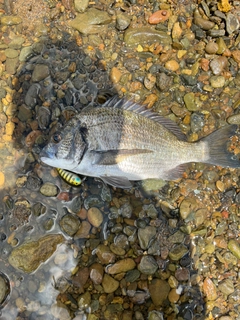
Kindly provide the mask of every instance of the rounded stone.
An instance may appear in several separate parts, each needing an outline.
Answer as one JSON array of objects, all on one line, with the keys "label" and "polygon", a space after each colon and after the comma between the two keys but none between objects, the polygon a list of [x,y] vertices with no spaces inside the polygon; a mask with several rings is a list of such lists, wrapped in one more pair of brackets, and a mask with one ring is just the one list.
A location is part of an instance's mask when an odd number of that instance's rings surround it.
[{"label": "rounded stone", "polygon": [[141,273],[146,274],[153,274],[157,271],[158,267],[158,265],[155,259],[151,256],[143,256],[141,260],[139,266],[138,264],[138,269]]},{"label": "rounded stone", "polygon": [[88,210],[87,215],[88,220],[91,224],[93,226],[97,228],[102,224],[103,219],[103,215],[101,211],[97,208],[95,207],[93,207]]},{"label": "rounded stone", "polygon": [[59,190],[57,186],[49,182],[45,182],[47,183],[44,183],[40,189],[40,193],[44,195],[45,196],[50,197],[54,197],[58,194]]},{"label": "rounded stone", "polygon": [[119,282],[107,274],[104,274],[104,275],[102,283],[103,288],[105,293],[111,293],[117,290],[119,286]]}]

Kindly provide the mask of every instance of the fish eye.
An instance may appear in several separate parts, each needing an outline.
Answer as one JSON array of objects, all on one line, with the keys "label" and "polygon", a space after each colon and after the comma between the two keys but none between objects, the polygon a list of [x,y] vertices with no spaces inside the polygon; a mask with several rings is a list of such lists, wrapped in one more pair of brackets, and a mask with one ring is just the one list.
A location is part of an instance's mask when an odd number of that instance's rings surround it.
[{"label": "fish eye", "polygon": [[58,143],[61,141],[61,135],[57,132],[55,133],[54,133],[52,138],[53,140],[53,142]]}]

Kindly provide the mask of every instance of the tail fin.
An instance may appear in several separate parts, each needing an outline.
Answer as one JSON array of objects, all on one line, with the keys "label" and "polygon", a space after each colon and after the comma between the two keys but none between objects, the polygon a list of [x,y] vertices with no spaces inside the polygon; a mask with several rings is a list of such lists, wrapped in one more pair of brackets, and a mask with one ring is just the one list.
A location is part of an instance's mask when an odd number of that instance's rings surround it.
[{"label": "tail fin", "polygon": [[237,168],[240,167],[240,156],[234,155],[235,154],[229,152],[228,149],[228,145],[230,142],[230,138],[235,135],[237,135],[237,131],[238,127],[237,125],[228,125],[230,126],[225,126],[214,132],[208,136],[202,139],[201,141],[205,141],[208,143],[209,151],[209,159],[205,162],[210,164],[217,165],[225,167]]}]

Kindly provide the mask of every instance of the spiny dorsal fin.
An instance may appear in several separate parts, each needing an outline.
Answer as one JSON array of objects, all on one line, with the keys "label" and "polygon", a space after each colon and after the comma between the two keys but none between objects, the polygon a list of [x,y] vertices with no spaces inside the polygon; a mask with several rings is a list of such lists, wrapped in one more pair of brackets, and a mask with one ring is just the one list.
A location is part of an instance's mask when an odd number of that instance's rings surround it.
[{"label": "spiny dorsal fin", "polygon": [[157,122],[168,130],[175,135],[178,139],[183,141],[187,141],[187,137],[186,136],[175,122],[169,119],[159,115],[156,113],[148,109],[145,108],[147,107],[131,100],[132,99],[128,100],[124,98],[119,99],[116,95],[114,97],[105,102],[102,107],[106,107],[119,108],[129,111],[134,112],[150,119]]}]

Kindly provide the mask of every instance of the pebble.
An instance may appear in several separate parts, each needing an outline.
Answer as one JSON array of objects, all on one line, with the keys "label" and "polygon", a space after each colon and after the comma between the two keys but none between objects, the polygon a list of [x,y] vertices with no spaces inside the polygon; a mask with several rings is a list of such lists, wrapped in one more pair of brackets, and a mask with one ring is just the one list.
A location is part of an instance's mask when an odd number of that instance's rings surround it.
[{"label": "pebble", "polygon": [[223,294],[228,295],[229,295],[234,292],[235,288],[234,290],[234,285],[232,280],[230,279],[226,279],[224,280],[218,284],[218,288]]},{"label": "pebble", "polygon": [[78,230],[80,225],[80,220],[75,215],[71,214],[67,214],[61,218],[60,222],[60,226],[63,231],[68,235],[72,237]]},{"label": "pebble", "polygon": [[235,114],[233,115],[229,117],[228,116],[227,122],[230,124],[238,124],[239,126],[240,122],[240,114]]},{"label": "pebble", "polygon": [[151,24],[156,24],[161,23],[169,19],[170,15],[170,11],[166,10],[159,10],[155,12],[149,17],[148,22]]},{"label": "pebble", "polygon": [[229,241],[227,246],[229,250],[230,250],[233,255],[239,259],[240,259],[240,246],[239,244],[236,240],[232,239],[230,240]]},{"label": "pebble", "polygon": [[109,248],[109,247],[102,244],[100,244],[96,249],[96,253],[98,258],[102,264],[107,264],[116,262],[115,261],[115,255]]},{"label": "pebble", "polygon": [[37,64],[34,69],[32,75],[32,81],[34,82],[38,82],[45,79],[45,78],[49,76],[49,67],[46,65],[41,64]]},{"label": "pebble", "polygon": [[174,288],[173,290],[172,288],[168,295],[168,298],[171,303],[177,303],[177,300],[178,302],[180,296],[177,290],[177,289]]},{"label": "pebble", "polygon": [[11,75],[14,75],[16,72],[18,65],[19,61],[18,57],[14,57],[16,58],[7,58],[6,61],[5,65],[6,69],[6,72]]},{"label": "pebble", "polygon": [[154,305],[157,306],[162,306],[165,301],[167,298],[170,291],[170,288],[169,283],[161,279],[153,279],[151,283],[149,285],[149,289],[150,295]]},{"label": "pebble", "polygon": [[170,60],[165,63],[165,67],[166,69],[174,72],[178,70],[180,66],[179,65],[177,61],[175,60]]},{"label": "pebble", "polygon": [[188,281],[190,277],[190,273],[188,268],[184,268],[185,267],[181,268],[178,268],[175,273],[175,276],[178,281]]},{"label": "pebble", "polygon": [[117,274],[122,272],[126,272],[135,268],[136,264],[134,260],[130,258],[125,258],[123,259],[118,261],[114,264],[110,265],[106,267],[106,272],[110,274]]},{"label": "pebble", "polygon": [[143,250],[144,250],[148,249],[153,238],[155,237],[156,233],[156,228],[151,226],[147,226],[144,228],[139,228],[138,231],[138,238],[140,246]]},{"label": "pebble", "polygon": [[180,260],[188,251],[187,247],[184,245],[182,244],[181,244],[174,246],[169,252],[169,257],[174,261]]},{"label": "pebble", "polygon": [[93,226],[97,228],[102,224],[103,220],[103,215],[101,211],[97,208],[95,207],[93,207],[88,210],[87,215],[88,220],[91,224]]},{"label": "pebble", "polygon": [[104,28],[104,25],[106,25],[110,23],[112,19],[111,18],[108,14],[107,12],[99,10],[94,8],[89,8],[87,12],[77,14],[75,19],[71,20],[68,22],[69,26],[77,30],[81,33],[85,35],[90,34],[98,34],[99,32],[103,32]]},{"label": "pebble", "polygon": [[126,14],[117,14],[116,21],[116,28],[121,31],[123,31],[123,30],[127,29],[130,24],[131,20]]},{"label": "pebble", "polygon": [[186,198],[181,202],[180,207],[180,214],[182,219],[186,219],[189,215],[190,213],[196,209],[197,205],[195,200],[191,198]]},{"label": "pebble", "polygon": [[228,66],[228,61],[226,57],[222,56],[217,58],[216,58],[211,61],[209,65],[214,75],[220,75]]},{"label": "pebble", "polygon": [[184,97],[183,97],[186,108],[190,111],[197,111],[198,109],[198,108],[195,102],[195,96],[193,92],[190,92],[186,94],[185,93]]},{"label": "pebble", "polygon": [[103,281],[102,279],[102,284],[104,291],[104,292],[108,293],[112,293],[112,292],[116,291],[119,286],[119,282],[107,274],[104,274]]},{"label": "pebble", "polygon": [[81,239],[88,238],[90,233],[91,227],[90,223],[87,221],[82,221],[78,230],[74,236],[74,239]]},{"label": "pebble", "polygon": [[1,23],[2,25],[6,25],[10,26],[13,25],[17,25],[21,23],[22,23],[22,19],[19,17],[18,16],[6,15],[7,16],[2,16],[1,19]]},{"label": "pebble", "polygon": [[151,256],[143,256],[138,266],[138,270],[143,274],[151,275],[155,273],[157,271],[158,267],[158,265],[155,259]]},{"label": "pebble", "polygon": [[18,57],[18,51],[13,49],[8,48],[8,49],[5,50],[5,54],[7,58],[9,58],[13,59],[17,57]]},{"label": "pebble", "polygon": [[214,22],[207,20],[201,17],[200,12],[199,14],[199,10],[196,9],[194,13],[194,23],[198,26],[204,30],[209,30],[213,28],[214,28],[215,24]]},{"label": "pebble", "polygon": [[24,62],[28,60],[31,56],[33,54],[33,50],[31,46],[26,46],[28,47],[23,47],[20,52],[19,57],[19,61]]},{"label": "pebble", "polygon": [[218,50],[219,48],[217,43],[212,41],[209,41],[206,46],[205,49],[205,51],[209,54],[215,54]]},{"label": "pebble", "polygon": [[102,265],[98,263],[93,263],[95,264],[91,265],[90,270],[90,277],[94,284],[98,285],[102,283],[104,270],[103,271],[103,267]]},{"label": "pebble", "polygon": [[216,300],[218,296],[216,287],[215,285],[210,278],[205,278],[203,284],[203,291],[206,296],[207,300],[211,301]]},{"label": "pebble", "polygon": [[64,239],[63,235],[57,234],[50,234],[43,237],[36,241],[31,241],[24,243],[18,247],[14,248],[9,257],[9,262],[14,268],[19,269],[27,273],[30,273],[36,270],[42,262],[44,262],[51,257],[56,250],[58,244],[63,243]]},{"label": "pebble", "polygon": [[88,7],[89,4],[89,0],[74,0],[74,6],[77,12],[81,12],[79,13],[85,12]]},{"label": "pebble", "polygon": [[91,294],[87,291],[85,292],[78,297],[78,306],[80,310],[81,310],[85,309],[89,307],[91,302]]},{"label": "pebble", "polygon": [[122,76],[122,72],[116,67],[113,67],[110,72],[110,77],[111,81],[115,84],[119,83],[120,80]]},{"label": "pebble", "polygon": [[163,45],[167,45],[172,43],[171,37],[166,33],[167,32],[155,30],[149,27],[140,27],[135,29],[130,27],[125,31],[124,36],[124,41],[129,45],[143,45],[146,43],[152,43],[157,42]]},{"label": "pebble", "polygon": [[240,25],[238,18],[233,13],[229,12],[227,13],[226,24],[226,28],[229,35],[238,30]]},{"label": "pebble", "polygon": [[40,193],[44,195],[45,196],[49,197],[53,197],[57,196],[57,195],[59,192],[59,190],[57,186],[52,183],[48,182],[47,182],[45,183],[44,183],[40,189]]},{"label": "pebble", "polygon": [[224,87],[225,83],[225,79],[224,76],[211,76],[209,80],[212,87],[215,88],[220,88]]},{"label": "pebble", "polygon": [[2,307],[8,296],[10,292],[10,284],[8,279],[1,271],[0,273],[0,306]]}]

